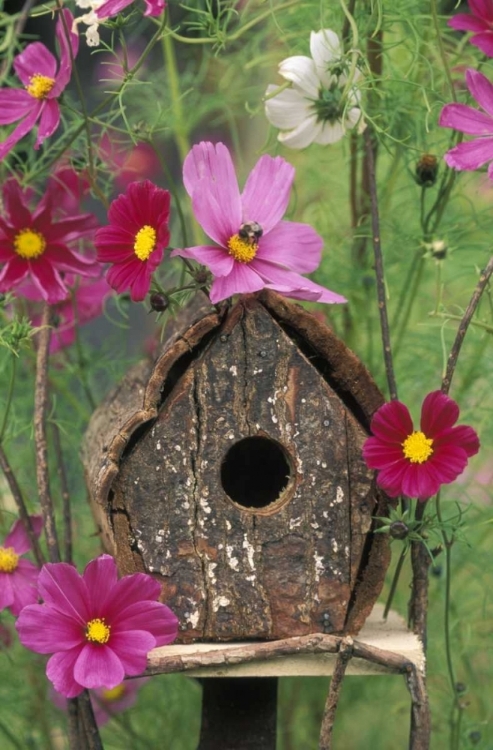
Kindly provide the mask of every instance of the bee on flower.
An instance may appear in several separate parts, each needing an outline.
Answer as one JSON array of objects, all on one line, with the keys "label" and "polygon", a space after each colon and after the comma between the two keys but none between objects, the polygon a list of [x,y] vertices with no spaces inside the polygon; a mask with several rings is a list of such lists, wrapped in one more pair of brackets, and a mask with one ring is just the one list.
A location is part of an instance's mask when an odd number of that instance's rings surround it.
[{"label": "bee on flower", "polygon": [[[358,132],[363,132],[365,125],[359,105],[360,93],[355,85],[362,76],[357,68],[352,71],[349,60],[345,57],[339,37],[331,29],[325,29],[311,33],[310,44],[311,57],[298,55],[284,59],[279,66],[279,74],[292,85],[288,88],[272,85],[268,86],[265,99],[265,112],[270,123],[280,129],[278,140],[292,149],[302,149],[313,143],[326,145],[340,141],[347,131],[356,127]],[[347,85],[351,75],[353,80]]]}]

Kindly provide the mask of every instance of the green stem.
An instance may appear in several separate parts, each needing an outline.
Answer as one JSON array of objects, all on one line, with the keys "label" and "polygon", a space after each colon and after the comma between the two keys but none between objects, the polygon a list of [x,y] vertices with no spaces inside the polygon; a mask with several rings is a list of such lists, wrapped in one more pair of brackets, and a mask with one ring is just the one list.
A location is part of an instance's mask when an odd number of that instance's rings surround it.
[{"label": "green stem", "polygon": [[180,89],[179,77],[173,41],[170,35],[166,34],[162,39],[165,67],[168,79],[169,88],[175,120],[174,135],[178,151],[182,162],[184,161],[190,149],[188,137],[188,127],[185,121],[184,113]]},{"label": "green stem", "polygon": [[[463,320],[463,316],[458,315],[449,313],[432,312],[429,313],[430,317],[435,317],[452,320],[461,321]],[[484,330],[489,334],[493,334],[493,326],[485,323],[481,321],[471,320],[469,324],[480,328]]]},{"label": "green stem", "polygon": [[383,617],[384,620],[386,620],[388,616],[393,600],[395,594],[402,569],[408,550],[408,546],[404,546],[401,551],[401,553],[395,569],[389,593],[385,607]]},{"label": "green stem", "polygon": [[436,39],[438,42],[438,46],[443,67],[453,101],[456,102],[457,100],[455,89],[453,84],[443,43],[439,21],[437,7],[437,0],[431,0],[431,11],[436,34]]},{"label": "green stem", "polygon": [[436,514],[441,527],[441,533],[444,545],[445,554],[446,572],[445,604],[444,617],[445,644],[447,667],[451,688],[454,698],[455,703],[458,708],[455,673],[452,659],[450,629],[450,616],[451,594],[451,550],[453,542],[453,537],[449,538],[443,526],[443,521],[440,503],[440,490],[436,496]]},{"label": "green stem", "polygon": [[420,256],[417,267],[412,286],[408,295],[407,303],[401,324],[398,332],[395,337],[394,357],[396,356],[402,345],[404,335],[409,323],[413,306],[417,296],[417,292],[420,284],[424,267],[424,257],[422,251],[420,251]]},{"label": "green stem", "polygon": [[0,444],[2,443],[4,438],[8,420],[8,418],[12,402],[13,393],[16,375],[17,357],[16,355],[12,354],[12,364],[10,377],[4,414],[2,424],[0,430]]}]

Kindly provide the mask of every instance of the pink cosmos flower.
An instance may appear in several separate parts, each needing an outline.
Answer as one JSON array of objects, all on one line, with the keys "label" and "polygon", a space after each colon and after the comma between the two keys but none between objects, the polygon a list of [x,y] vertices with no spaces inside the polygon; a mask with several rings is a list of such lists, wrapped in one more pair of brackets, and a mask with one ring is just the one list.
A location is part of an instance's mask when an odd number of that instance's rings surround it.
[{"label": "pink cosmos flower", "polygon": [[23,191],[14,179],[9,179],[3,187],[3,197],[6,216],[0,219],[0,264],[4,264],[0,271],[0,292],[9,292],[26,281],[31,281],[37,291],[36,298],[45,300],[52,305],[68,297],[68,290],[64,274],[69,273],[87,276],[95,276],[99,271],[93,259],[82,255],[69,248],[68,244],[93,232],[98,223],[94,216],[88,213],[75,215],[55,221],[52,216],[57,209],[57,194],[53,182],[49,183],[43,197],[33,212],[28,207],[29,191]]},{"label": "pink cosmos flower", "polygon": [[[60,17],[56,25],[56,33],[60,50],[60,59],[58,69],[56,59],[43,43],[37,42],[30,43],[14,60],[14,69],[25,89],[0,89],[0,126],[22,120],[0,146],[0,160],[39,122],[38,132],[34,148],[38,149],[45,139],[53,134],[58,127],[60,120],[60,112],[57,100],[65,89],[71,77],[72,64],[70,50],[62,20]],[[71,32],[73,17],[69,10],[63,10],[66,26],[70,33],[70,45],[74,59],[78,51],[78,35]]]},{"label": "pink cosmos flower", "polygon": [[479,451],[479,440],[475,431],[469,426],[454,426],[459,416],[459,408],[456,402],[441,392],[435,391],[427,395],[422,404],[420,430],[415,431],[409,411],[403,403],[396,401],[384,404],[374,415],[371,424],[372,437],[367,439],[363,447],[363,456],[369,468],[378,470],[377,483],[391,497],[397,497],[401,494],[421,500],[425,500],[437,493],[441,485],[454,481],[466,467],[469,458]]},{"label": "pink cosmos flower", "polygon": [[[20,557],[30,550],[30,540],[20,519],[15,522],[0,548],[0,611],[7,607],[16,617],[26,605],[32,604],[38,600],[37,582],[40,571],[35,564]],[[40,536],[43,524],[42,516],[30,516],[31,524],[36,537]]]},{"label": "pink cosmos flower", "polygon": [[100,150],[101,156],[108,166],[114,178],[115,184],[120,189],[125,190],[130,182],[153,178],[160,172],[160,166],[155,152],[150,144],[142,142],[130,147],[123,147],[117,144],[106,135],[101,139]]},{"label": "pink cosmos flower", "polygon": [[281,157],[262,156],[250,173],[241,195],[230,154],[225,144],[204,142],[194,146],[186,158],[183,171],[184,185],[192,200],[193,209],[198,222],[216,245],[202,245],[173,251],[171,255],[192,258],[209,267],[215,277],[210,292],[211,302],[216,303],[237,293],[254,292],[266,287],[293,298],[332,303],[346,303],[345,298],[299,275],[314,271],[320,263],[323,240],[309,225],[280,220],[287,210],[295,169]]},{"label": "pink cosmos flower", "polygon": [[110,225],[99,229],[96,233],[95,240],[98,260],[104,263],[108,262],[113,264],[107,274],[107,282],[119,293],[129,289],[132,301],[142,301],[150,289],[151,277],[161,261],[170,236],[168,225],[170,205],[170,195],[168,191],[157,187],[150,180],[134,182],[129,185],[125,194],[120,195],[111,205],[108,212]]},{"label": "pink cosmos flower", "polygon": [[116,688],[126,676],[136,676],[145,670],[147,653],[156,646],[168,644],[176,638],[179,621],[167,606],[157,601],[161,591],[160,584],[149,575],[138,573],[118,579],[115,561],[110,555],[101,555],[87,565],[82,576],[69,563],[44,564],[38,579],[38,590],[45,603],[31,605],[23,609],[16,625],[22,644],[36,653],[53,654],[48,662],[46,672],[56,691],[69,698],[79,695],[83,689]]},{"label": "pink cosmos flower", "polygon": [[[150,680],[148,678],[138,678],[130,680],[126,680],[110,690],[104,688],[100,688],[90,691],[90,696],[96,722],[99,728],[103,726],[116,714],[123,712],[135,704],[139,689]],[[53,690],[51,695],[51,699],[56,707],[64,711],[67,711],[67,699],[59,693]]]},{"label": "pink cosmos flower", "polygon": [[[96,15],[101,19],[105,19],[113,16],[119,13],[131,4],[135,0],[106,0],[96,11]],[[157,16],[161,14],[166,6],[165,0],[145,0],[146,8],[143,16]]]},{"label": "pink cosmos flower", "polygon": [[[466,82],[470,93],[484,111],[479,111],[467,105],[456,103],[446,104],[440,113],[439,125],[443,127],[449,127],[470,135],[475,135],[479,137],[468,142],[460,143],[446,153],[444,157],[447,164],[451,167],[458,170],[475,170],[493,160],[493,85],[481,72],[469,68],[466,73]],[[488,171],[489,178],[493,180],[493,164],[489,164]]]},{"label": "pink cosmos flower", "polygon": [[468,4],[472,14],[458,14],[449,20],[448,25],[457,30],[470,31],[475,32],[469,41],[488,56],[493,57],[493,0],[469,0]]}]

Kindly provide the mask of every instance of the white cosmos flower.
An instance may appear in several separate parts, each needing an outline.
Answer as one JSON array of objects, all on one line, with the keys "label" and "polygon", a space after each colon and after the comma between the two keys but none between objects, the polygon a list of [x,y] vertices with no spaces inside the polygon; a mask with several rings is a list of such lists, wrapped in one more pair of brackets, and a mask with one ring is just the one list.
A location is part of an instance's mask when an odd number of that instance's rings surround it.
[{"label": "white cosmos flower", "polygon": [[[269,85],[266,92],[265,110],[267,118],[273,125],[281,130],[277,139],[289,148],[302,149],[312,143],[326,145],[340,140],[348,130],[357,126],[360,133],[365,126],[359,106],[360,93],[353,85],[343,101],[343,90],[347,81],[349,66],[344,57],[340,41],[336,33],[328,28],[317,32],[311,32],[310,43],[311,57],[303,56],[292,56],[282,61],[279,66],[279,74],[292,84],[275,96],[279,86]],[[361,77],[357,69],[354,82]]]},{"label": "white cosmos flower", "polygon": [[97,46],[100,44],[99,27],[103,20],[96,15],[96,12],[103,3],[107,0],[75,0],[77,6],[82,9],[87,9],[90,11],[74,19],[73,30],[77,32],[77,24],[82,23],[88,26],[86,33],[86,39],[88,46]]}]

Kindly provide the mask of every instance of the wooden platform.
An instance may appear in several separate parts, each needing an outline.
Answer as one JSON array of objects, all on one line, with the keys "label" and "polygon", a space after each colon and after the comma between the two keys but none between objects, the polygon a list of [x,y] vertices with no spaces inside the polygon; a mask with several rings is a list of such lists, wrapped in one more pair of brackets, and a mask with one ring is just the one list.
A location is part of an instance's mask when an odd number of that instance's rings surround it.
[{"label": "wooden platform", "polygon": [[[261,661],[186,669],[187,676],[199,677],[246,677],[327,676],[332,675],[337,655],[328,653],[292,654]],[[402,617],[394,612],[390,612],[387,621],[383,620],[383,605],[377,604],[359,634],[353,639],[359,643],[404,657],[417,666],[420,671],[424,670],[425,659],[422,647],[416,635],[408,630]],[[148,664],[151,669],[159,662],[160,656],[190,657],[215,651],[241,649],[247,646],[246,642],[240,643],[200,643],[185,645],[172,645],[154,649],[148,654]],[[392,670],[356,657],[350,661],[346,674],[351,675],[377,675],[392,673]]]}]

